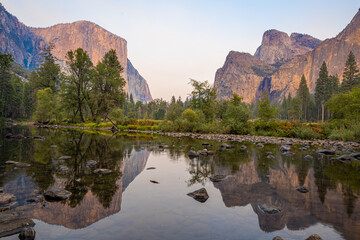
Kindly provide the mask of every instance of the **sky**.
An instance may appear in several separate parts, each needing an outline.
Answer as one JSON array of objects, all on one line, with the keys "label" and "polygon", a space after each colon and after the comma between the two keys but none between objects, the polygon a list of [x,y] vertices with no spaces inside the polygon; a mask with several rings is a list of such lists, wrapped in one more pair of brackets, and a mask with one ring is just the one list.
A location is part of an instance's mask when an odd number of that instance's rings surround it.
[{"label": "sky", "polygon": [[261,43],[263,33],[270,29],[276,29],[290,34],[294,32],[309,34],[322,40],[334,37],[347,26],[360,7],[360,0],[283,0],[249,0],[245,1],[237,0],[129,0],[125,1],[121,0],[0,0],[6,9],[27,26],[36,27],[46,27],[61,23],[67,23],[82,20],[92,21],[109,31],[127,40],[128,52],[128,57],[139,72],[147,81],[153,98],[162,98],[169,101],[172,95],[185,99],[191,91],[190,79],[202,81],[214,82],[216,70],[224,64],[227,54],[232,50],[254,54],[257,48]]}]

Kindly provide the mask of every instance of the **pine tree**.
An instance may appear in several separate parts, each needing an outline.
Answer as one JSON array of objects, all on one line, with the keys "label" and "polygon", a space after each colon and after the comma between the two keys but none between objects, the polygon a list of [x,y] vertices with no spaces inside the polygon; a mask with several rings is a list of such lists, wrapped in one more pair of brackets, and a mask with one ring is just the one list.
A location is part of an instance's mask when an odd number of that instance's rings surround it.
[{"label": "pine tree", "polygon": [[320,66],[319,76],[316,82],[315,93],[315,100],[319,107],[320,105],[321,107],[321,115],[322,123],[324,120],[325,104],[328,99],[329,99],[328,94],[328,87],[327,85],[329,81],[329,79],[327,67],[325,61],[322,64],[321,68]]},{"label": "pine tree", "polygon": [[267,91],[258,102],[258,115],[261,120],[267,121],[271,119],[275,118],[277,111],[276,107],[272,104],[270,102],[269,97]]},{"label": "pine tree", "polygon": [[11,63],[13,62],[13,58],[12,55],[8,54],[4,54],[0,52],[0,117],[8,117],[9,112],[8,107],[9,100],[11,96],[12,89],[11,80],[11,75],[10,71]]},{"label": "pine tree", "polygon": [[360,83],[360,79],[359,70],[357,67],[357,63],[356,62],[355,57],[352,51],[351,50],[346,61],[343,73],[343,81],[341,87],[342,92],[349,91],[356,85],[357,85]]},{"label": "pine tree", "polygon": [[309,104],[310,100],[310,92],[304,75],[302,75],[302,76],[297,93],[297,97],[300,99],[301,103],[301,111],[304,116],[305,122],[307,119],[307,108]]}]

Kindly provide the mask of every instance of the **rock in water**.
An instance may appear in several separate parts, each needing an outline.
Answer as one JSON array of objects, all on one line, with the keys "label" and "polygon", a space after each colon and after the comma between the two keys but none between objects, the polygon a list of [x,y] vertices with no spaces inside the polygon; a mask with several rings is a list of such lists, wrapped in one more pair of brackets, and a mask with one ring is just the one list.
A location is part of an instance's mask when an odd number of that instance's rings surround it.
[{"label": "rock in water", "polygon": [[112,170],[106,169],[98,169],[94,170],[94,173],[99,174],[108,174],[112,172]]},{"label": "rock in water", "polygon": [[36,234],[35,230],[31,227],[27,227],[25,228],[20,232],[19,237],[20,240],[31,240],[35,239],[36,235]]},{"label": "rock in water", "polygon": [[300,186],[296,188],[296,190],[302,193],[306,193],[310,191],[306,188],[307,187],[302,186]]},{"label": "rock in water", "polygon": [[0,205],[6,204],[16,200],[16,199],[15,195],[7,193],[0,193]]},{"label": "rock in water", "polygon": [[258,208],[265,213],[270,214],[275,214],[281,212],[281,209],[275,206],[264,204],[260,205],[259,204]]},{"label": "rock in water", "polygon": [[282,240],[284,239],[279,236],[277,236],[272,239],[273,240]]},{"label": "rock in water", "polygon": [[62,156],[57,159],[61,160],[64,160],[71,159],[71,156]]},{"label": "rock in water", "polygon": [[310,155],[307,155],[303,158],[307,160],[312,160],[314,158]]},{"label": "rock in water", "polygon": [[188,153],[187,151],[187,156],[190,158],[194,158],[199,156],[200,155],[196,152],[192,150],[191,149]]},{"label": "rock in water", "polygon": [[9,160],[10,161],[6,161],[5,164],[12,165],[18,164],[18,162]]},{"label": "rock in water", "polygon": [[30,219],[26,218],[16,218],[12,215],[8,214],[0,214],[0,237],[8,236],[14,234],[18,233],[22,231],[24,227],[32,227],[36,224]]},{"label": "rock in water", "polygon": [[206,202],[206,201],[209,197],[209,196],[205,188],[201,188],[201,189],[195,191],[187,194],[189,196],[202,203]]},{"label": "rock in water", "polygon": [[45,199],[49,201],[57,201],[66,200],[71,194],[72,193],[68,191],[63,189],[57,188],[49,188],[44,194]]},{"label": "rock in water", "polygon": [[289,145],[283,145],[280,147],[280,151],[284,153],[284,152],[288,152],[292,150],[291,149]]},{"label": "rock in water", "polygon": [[326,149],[319,149],[315,152],[326,155],[334,155],[335,153],[335,151],[334,150]]},{"label": "rock in water", "polygon": [[85,164],[88,166],[94,166],[98,163],[94,160],[90,160]]},{"label": "rock in water", "polygon": [[210,175],[210,180],[213,182],[219,182],[223,180],[228,176],[225,175],[212,175],[211,177]]},{"label": "rock in water", "polygon": [[306,240],[322,240],[322,239],[319,235],[315,234],[310,235],[307,239],[306,237]]}]

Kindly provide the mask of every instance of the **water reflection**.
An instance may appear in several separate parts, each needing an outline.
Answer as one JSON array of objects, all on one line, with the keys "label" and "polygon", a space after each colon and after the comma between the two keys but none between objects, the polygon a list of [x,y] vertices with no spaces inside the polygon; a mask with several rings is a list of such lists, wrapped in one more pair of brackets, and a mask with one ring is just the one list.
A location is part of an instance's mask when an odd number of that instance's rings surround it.
[{"label": "water reflection", "polygon": [[[90,133],[82,131],[71,131],[28,128],[0,129],[2,137],[9,132],[20,133],[26,136],[45,136],[45,141],[28,139],[18,140],[0,140],[1,149],[0,162],[0,187],[4,187],[4,191],[15,193],[21,210],[27,216],[41,220],[49,224],[61,225],[67,228],[74,229],[84,228],[104,218],[120,211],[124,192],[145,167],[149,157],[163,159],[176,163],[183,162],[185,167],[174,170],[183,174],[186,191],[175,194],[186,197],[187,190],[198,186],[211,187],[221,194],[221,206],[216,206],[221,210],[248,206],[258,218],[259,229],[263,232],[271,233],[284,230],[303,230],[320,223],[335,229],[346,239],[358,239],[360,235],[360,208],[358,199],[360,192],[360,164],[356,162],[346,164],[332,161],[315,153],[315,149],[299,150],[300,146],[293,146],[293,154],[281,154],[277,145],[266,145],[260,149],[249,143],[234,143],[235,149],[222,150],[219,143],[211,141],[208,150],[214,151],[214,155],[190,159],[184,154],[192,148],[199,150],[203,149],[203,141],[190,138],[177,138],[145,136],[137,135],[132,136],[118,135],[114,136],[110,133]],[[25,201],[34,196],[34,190],[43,193],[50,185],[66,189],[73,194],[68,200],[60,202],[48,202],[46,206],[40,203],[30,204]],[[31,163],[30,167],[21,169],[4,165],[7,160]],[[281,212],[274,214],[266,214],[259,206],[264,204],[280,208]],[[211,183],[208,177],[214,174],[230,176],[221,182]],[[162,195],[153,195],[148,186],[141,182],[140,190],[149,190],[147,198],[160,197],[155,201],[160,201]],[[104,168],[112,170],[110,174],[100,176],[92,172],[96,168]],[[162,194],[174,193],[172,186],[160,181],[160,186],[168,186]],[[295,190],[299,185],[310,189],[308,193],[301,193]],[[159,174],[172,183],[172,172]],[[86,164],[93,159],[97,164],[92,168]],[[308,154],[314,156],[312,160],[303,159]],[[199,205],[188,205],[184,208],[197,208]],[[204,206],[211,204],[212,194]],[[61,156],[71,156],[67,159]],[[58,169],[68,169],[63,172]],[[170,208],[172,202],[167,202]]]}]

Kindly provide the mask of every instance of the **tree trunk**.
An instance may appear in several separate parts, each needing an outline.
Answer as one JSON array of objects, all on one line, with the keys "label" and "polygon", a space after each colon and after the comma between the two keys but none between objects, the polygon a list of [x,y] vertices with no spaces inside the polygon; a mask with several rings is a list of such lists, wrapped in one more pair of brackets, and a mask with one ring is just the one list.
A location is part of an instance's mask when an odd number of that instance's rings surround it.
[{"label": "tree trunk", "polygon": [[323,101],[321,106],[322,108],[322,122],[324,122],[324,113],[325,105]]}]

